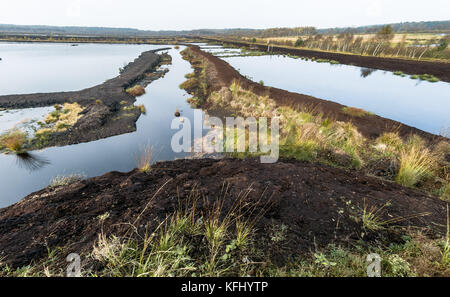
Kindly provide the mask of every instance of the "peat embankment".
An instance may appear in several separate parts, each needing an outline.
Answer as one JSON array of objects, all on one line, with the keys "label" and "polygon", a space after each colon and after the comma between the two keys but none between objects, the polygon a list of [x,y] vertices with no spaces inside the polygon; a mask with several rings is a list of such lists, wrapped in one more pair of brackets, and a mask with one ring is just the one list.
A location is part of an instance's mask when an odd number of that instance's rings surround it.
[{"label": "peat embankment", "polygon": [[[273,53],[286,54],[322,59],[334,60],[344,64],[383,70],[394,71],[401,71],[407,74],[413,75],[420,74],[431,74],[446,82],[450,82],[450,63],[444,62],[436,62],[412,60],[405,59],[365,56],[350,54],[336,53],[320,51],[300,49],[282,47],[273,45],[271,47]],[[218,42],[235,45],[241,47],[248,47],[257,48],[262,51],[267,51],[267,45],[256,44],[244,42],[240,42],[216,39],[204,38],[206,41]]]},{"label": "peat embankment", "polygon": [[[272,225],[288,227],[286,244],[281,252],[283,256],[294,257],[332,243],[349,245],[361,239],[368,244],[381,241],[396,242],[407,229],[414,226],[414,230],[426,230],[426,234],[440,234],[445,228],[445,203],[439,199],[427,196],[420,192],[372,177],[365,176],[356,171],[348,171],[317,164],[284,159],[276,164],[261,164],[258,159],[224,159],[220,160],[202,159],[155,163],[148,174],[135,170],[128,173],[113,172],[66,186],[55,188],[47,188],[29,195],[14,205],[0,210],[0,257],[3,263],[18,267],[47,257],[48,251],[59,247],[68,253],[76,252],[85,255],[90,252],[99,234],[123,236],[130,230],[130,223],[136,227],[139,234],[152,231],[169,215],[179,209],[180,205],[189,201],[192,191],[198,191],[200,198],[195,203],[198,214],[210,211],[211,202],[218,201],[225,187],[230,195],[224,200],[223,215],[229,211],[240,192],[248,192],[242,203],[256,208],[251,212],[244,212],[244,217],[259,213],[264,213],[256,223],[256,236],[262,242],[266,239]],[[398,221],[384,230],[373,232],[365,228],[362,221],[363,211],[367,209],[378,209],[379,221]]]},{"label": "peat embankment", "polygon": [[145,86],[153,80],[157,79],[165,73],[162,71],[154,72],[156,66],[171,58],[167,55],[157,55],[158,51],[166,50],[169,48],[164,48],[155,50],[144,52],[136,59],[125,67],[119,76],[108,80],[100,85],[78,91],[13,95],[0,96],[0,108],[15,109],[49,106],[56,104],[77,103],[81,105],[83,109],[81,116],[74,126],[64,131],[54,133],[48,136],[44,146],[67,145],[96,140],[112,136],[135,131],[135,123],[142,112],[137,108],[124,111],[122,106],[133,104],[137,99],[127,93],[126,89],[136,84]]},{"label": "peat embankment", "polygon": [[242,75],[225,61],[209,53],[203,51],[197,46],[191,46],[192,52],[196,55],[203,57],[208,63],[206,70],[206,80],[211,92],[218,91],[223,87],[229,87],[234,81],[238,81],[241,87],[251,91],[260,96],[268,96],[275,101],[278,106],[290,106],[294,108],[303,107],[307,107],[312,110],[325,116],[338,121],[351,122],[357,127],[358,131],[366,137],[371,139],[376,138],[385,132],[389,132],[398,131],[400,136],[406,137],[412,134],[417,134],[430,141],[440,141],[445,139],[441,136],[435,135],[401,123],[375,115],[365,116],[361,117],[348,115],[343,111],[344,105],[327,100],[325,100],[302,94],[290,92],[285,90],[272,87],[264,86],[258,83],[252,81]]}]

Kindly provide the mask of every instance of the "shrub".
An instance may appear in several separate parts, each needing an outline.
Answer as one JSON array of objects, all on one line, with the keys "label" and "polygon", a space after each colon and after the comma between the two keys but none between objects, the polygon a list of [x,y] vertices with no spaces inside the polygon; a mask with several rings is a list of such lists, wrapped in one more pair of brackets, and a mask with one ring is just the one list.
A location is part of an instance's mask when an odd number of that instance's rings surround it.
[{"label": "shrub", "polygon": [[440,43],[438,47],[437,48],[438,51],[442,51],[446,50],[449,44],[449,41],[447,39],[443,39]]},{"label": "shrub", "polygon": [[181,84],[180,84],[179,88],[182,89],[187,90],[191,90],[197,86],[198,84],[198,80],[194,78],[191,78]]},{"label": "shrub", "polygon": [[0,136],[0,149],[5,148],[16,153],[21,153],[23,150],[23,144],[26,142],[27,138],[27,134],[24,132],[18,130],[14,130]]},{"label": "shrub", "polygon": [[139,85],[136,85],[136,86],[129,88],[125,91],[130,95],[136,97],[145,94],[145,88]]}]

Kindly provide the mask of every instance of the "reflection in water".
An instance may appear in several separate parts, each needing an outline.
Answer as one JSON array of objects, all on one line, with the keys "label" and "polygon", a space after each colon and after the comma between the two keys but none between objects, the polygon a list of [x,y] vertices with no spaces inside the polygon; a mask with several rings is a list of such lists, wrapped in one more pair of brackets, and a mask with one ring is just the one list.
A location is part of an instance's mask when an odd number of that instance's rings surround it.
[{"label": "reflection in water", "polygon": [[361,77],[365,78],[369,76],[374,72],[376,71],[376,69],[366,68],[361,68]]},{"label": "reflection in water", "polygon": [[39,156],[35,154],[29,153],[25,153],[21,154],[17,154],[16,157],[16,164],[21,168],[23,168],[31,172],[38,170],[51,163],[50,161],[45,158]]}]

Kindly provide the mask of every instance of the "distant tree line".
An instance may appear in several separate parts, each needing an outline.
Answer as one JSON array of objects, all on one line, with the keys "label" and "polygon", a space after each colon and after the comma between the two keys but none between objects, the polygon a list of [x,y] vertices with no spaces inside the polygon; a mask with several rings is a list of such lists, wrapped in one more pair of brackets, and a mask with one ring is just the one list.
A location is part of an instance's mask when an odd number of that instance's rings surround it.
[{"label": "distant tree line", "polygon": [[[246,37],[258,37],[262,38],[269,37],[304,36],[319,34],[327,35],[334,34],[351,33],[351,34],[374,33],[378,32],[384,25],[367,26],[352,28],[341,28],[319,29],[312,27],[280,28],[258,29],[243,29],[239,28],[231,29],[206,29],[175,31],[171,30],[159,31],[141,30],[129,28],[86,27],[62,26],[41,26],[0,24],[0,33],[7,34],[40,34],[98,36],[131,37],[172,36],[188,35],[193,36],[230,35]],[[432,22],[411,22],[390,24],[391,28],[398,33],[435,32],[446,32],[450,33],[450,21],[434,21]]]},{"label": "distant tree line", "polygon": [[[398,33],[427,33],[442,32],[446,32],[450,33],[450,21],[431,21],[429,22],[405,22],[399,23],[389,24],[394,31]],[[353,28],[349,27],[345,28],[339,28],[321,29],[317,31],[322,34],[338,34],[342,33],[363,34],[377,33],[384,25],[373,25],[371,26],[364,26]]]}]

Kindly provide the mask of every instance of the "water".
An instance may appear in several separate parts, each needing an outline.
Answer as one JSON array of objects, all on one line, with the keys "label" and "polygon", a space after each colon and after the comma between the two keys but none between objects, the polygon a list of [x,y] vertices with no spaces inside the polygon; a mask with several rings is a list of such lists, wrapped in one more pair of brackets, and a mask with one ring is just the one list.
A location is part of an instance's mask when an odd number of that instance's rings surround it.
[{"label": "water", "polygon": [[[450,124],[450,84],[443,82],[433,83],[397,76],[390,72],[378,70],[374,71],[360,67],[345,65],[332,65],[328,63],[320,63],[280,56],[252,56],[250,57],[236,57],[224,58],[229,64],[254,81],[263,81],[267,85],[340,103],[348,106],[361,108],[387,118],[395,120],[431,133],[437,134],[448,131]],[[205,47],[205,50],[213,53],[224,51],[217,49],[211,50]]]},{"label": "water", "polygon": [[42,107],[38,108],[18,109],[14,110],[0,111],[0,134],[1,134],[9,130],[18,129],[26,131],[31,135],[33,135],[34,131],[31,127],[39,128],[36,122],[45,120],[46,117],[51,111],[56,110],[52,107]]},{"label": "water", "polygon": [[25,159],[12,155],[0,155],[0,186],[2,190],[0,196],[0,207],[11,205],[30,193],[41,189],[47,186],[52,178],[58,175],[63,175],[75,173],[84,173],[89,177],[98,176],[110,171],[129,171],[136,167],[137,159],[147,145],[153,147],[153,161],[164,160],[171,160],[185,157],[187,153],[174,153],[170,145],[172,136],[178,130],[171,130],[170,126],[177,108],[182,112],[182,117],[190,119],[193,124],[193,110],[186,101],[187,97],[186,92],[178,87],[185,79],[184,75],[192,71],[189,63],[181,58],[178,50],[173,49],[168,52],[173,57],[172,65],[168,65],[169,71],[164,77],[151,83],[146,89],[146,94],[138,98],[136,105],[141,104],[145,105],[147,112],[138,119],[136,132],[112,137],[92,142],[62,147],[49,148],[41,151],[31,152],[32,158]]},{"label": "water", "polygon": [[42,92],[76,91],[102,83],[106,80],[117,76],[119,68],[132,61],[144,51],[162,47],[157,45],[121,45],[99,44],[81,44],[74,46],[67,44],[39,43],[0,43],[0,89],[0,95],[35,93]]}]

